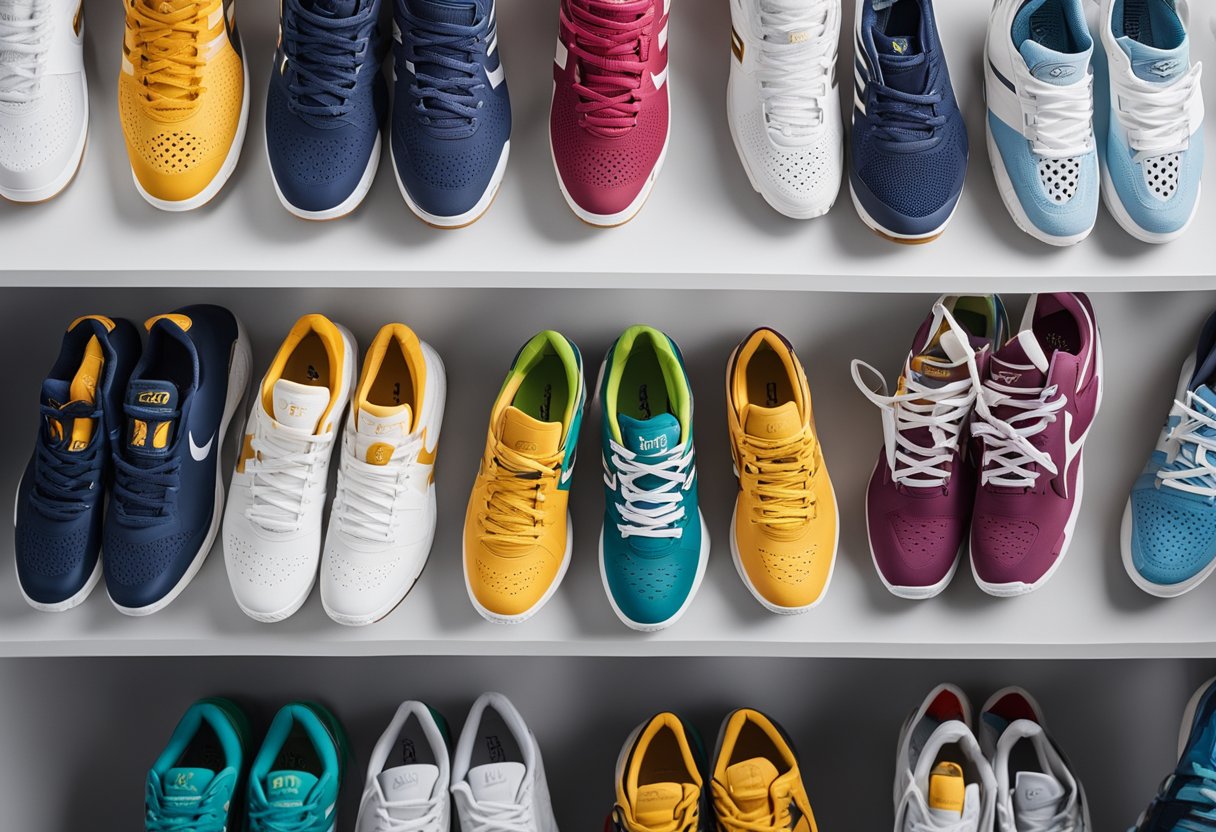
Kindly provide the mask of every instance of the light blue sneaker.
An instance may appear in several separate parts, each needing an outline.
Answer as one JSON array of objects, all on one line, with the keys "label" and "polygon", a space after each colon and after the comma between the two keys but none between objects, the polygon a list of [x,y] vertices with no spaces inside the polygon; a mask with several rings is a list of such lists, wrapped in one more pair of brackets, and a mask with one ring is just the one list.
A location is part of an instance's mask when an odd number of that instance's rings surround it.
[{"label": "light blue sneaker", "polygon": [[664,333],[645,325],[628,328],[610,349],[603,364],[597,389],[603,408],[602,433],[605,492],[605,518],[600,540],[600,571],[611,605],[620,619],[631,628],[646,631],[660,630],[676,622],[690,605],[704,575],[710,547],[709,536],[698,506],[696,461],[692,432],[693,398],[680,350]]},{"label": "light blue sneaker", "polygon": [[1196,587],[1216,568],[1216,314],[1205,323],[1195,353],[1184,363],[1174,404],[1150,459],[1134,485],[1123,516],[1121,542],[1124,565],[1130,577],[1142,590],[1160,597],[1176,597]]},{"label": "light blue sneaker", "polygon": [[203,699],[190,706],[178,724],[164,750],[151,767],[146,781],[145,804],[145,832],[216,832],[237,826],[229,820],[234,798],[238,794],[247,750],[248,720],[235,703],[221,699]]},{"label": "light blue sneaker", "polygon": [[1204,107],[1200,83],[1201,65],[1191,63],[1186,23],[1174,0],[1101,0],[1100,35],[1105,50],[1109,88],[1109,119],[1104,140],[1099,143],[1102,160],[1102,194],[1109,211],[1129,234],[1146,243],[1165,243],[1183,234],[1197,213],[1204,153],[1202,126]]},{"label": "light blue sneaker", "polygon": [[1092,42],[1080,0],[997,0],[992,10],[986,44],[985,91],[989,155],[1000,194],[1013,220],[1024,232],[1055,247],[1073,245],[1087,238],[1095,225],[1099,199],[1099,170],[1093,126]]},{"label": "light blue sneaker", "polygon": [[262,745],[250,768],[248,791],[248,832],[327,832],[337,827],[336,807],[349,746],[340,723],[329,711],[317,704],[308,702],[293,702],[283,707],[273,720]]}]

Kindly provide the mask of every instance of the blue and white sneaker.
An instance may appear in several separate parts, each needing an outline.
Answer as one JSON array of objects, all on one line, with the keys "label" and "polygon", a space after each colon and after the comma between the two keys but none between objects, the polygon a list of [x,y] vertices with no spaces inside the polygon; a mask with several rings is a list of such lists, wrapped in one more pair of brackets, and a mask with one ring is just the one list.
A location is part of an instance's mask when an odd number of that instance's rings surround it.
[{"label": "blue and white sneaker", "polygon": [[1200,82],[1202,65],[1191,61],[1186,23],[1175,0],[1101,0],[1099,27],[1109,75],[1109,121],[1104,142],[1100,142],[1103,199],[1109,210],[1126,232],[1146,243],[1166,243],[1183,234],[1197,214],[1204,157],[1203,119],[1204,107]]},{"label": "blue and white sneaker", "polygon": [[123,436],[115,443],[113,492],[106,515],[103,544],[105,577],[110,598],[121,613],[145,616],[166,607],[190,582],[207,557],[219,529],[224,502],[223,485],[219,468],[224,436],[248,385],[251,361],[250,345],[236,317],[226,309],[211,305],[193,305],[147,320],[148,342],[129,382],[123,407],[126,422]]},{"label": "blue and white sneaker", "polygon": [[956,103],[943,50],[936,27],[931,0],[858,0],[855,31],[854,102],[849,181],[853,202],[863,222],[881,236],[898,243],[915,244],[932,241],[942,234],[954,213],[963,189],[969,150],[966,128]]},{"label": "blue and white sneaker", "polygon": [[985,68],[986,128],[989,157],[1002,200],[1018,227],[1038,240],[1057,246],[1074,245],[1089,236],[1096,222],[1100,190],[1098,163],[1093,127],[1093,78],[1091,67],[1093,44],[1080,0],[997,0],[991,14],[987,38]]},{"label": "blue and white sneaker", "polygon": [[378,26],[381,0],[282,0],[280,7],[279,39],[269,83],[265,126],[267,151],[276,193],[286,209],[302,219],[327,220],[343,217],[356,209],[371,188],[381,156],[381,130],[388,113],[388,91],[381,69],[384,47]]},{"label": "blue and white sneaker", "polygon": [[1178,762],[1173,772],[1163,780],[1159,791],[1129,832],[1193,832],[1197,830],[1209,830],[1216,826],[1216,679],[1209,679],[1193,694],[1184,711],[1178,744]]},{"label": "blue and white sneaker", "polygon": [[41,386],[40,421],[35,447],[18,488],[15,512],[15,556],[18,581],[23,597],[32,607],[45,611],[63,611],[81,604],[103,576],[100,555],[105,494],[112,475],[112,446],[121,423],[121,404],[128,379],[139,356],[140,340],[136,327],[129,321],[93,315],[75,319],[65,333],[58,358]]},{"label": "blue and white sneaker", "polygon": [[396,0],[394,19],[394,90],[391,149],[398,185],[409,208],[425,223],[440,228],[459,228],[475,222],[489,209],[504,176],[510,149],[511,111],[507,85],[499,51],[495,0]]},{"label": "blue and white sneaker", "polygon": [[597,394],[602,405],[602,455],[605,489],[605,514],[599,549],[601,576],[610,602],[618,617],[630,628],[645,631],[660,630],[676,622],[690,606],[704,575],[710,548],[709,534],[698,506],[697,472],[693,436],[693,396],[680,350],[668,336],[648,326],[633,326],[624,332],[609,351],[600,372]]},{"label": "blue and white sneaker", "polygon": [[1175,400],[1148,463],[1134,483],[1122,520],[1121,546],[1124,565],[1130,577],[1142,590],[1160,597],[1176,597],[1196,587],[1216,569],[1216,313],[1204,324],[1196,350],[1183,364]]}]

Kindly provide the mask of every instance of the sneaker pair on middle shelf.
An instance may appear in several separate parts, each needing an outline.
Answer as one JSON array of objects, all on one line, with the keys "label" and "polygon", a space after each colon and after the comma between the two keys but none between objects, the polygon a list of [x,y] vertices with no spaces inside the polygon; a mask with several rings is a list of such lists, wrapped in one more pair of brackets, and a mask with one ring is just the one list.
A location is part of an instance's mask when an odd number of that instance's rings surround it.
[{"label": "sneaker pair on middle shelf", "polygon": [[[934,597],[945,589],[955,574],[968,536],[972,571],[981,589],[994,596],[1022,595],[1040,587],[1056,572],[1069,546],[1080,509],[1083,486],[1082,448],[1100,405],[1102,361],[1099,335],[1089,298],[1076,292],[1031,295],[1019,331],[1007,338],[1007,316],[999,296],[941,296],[918,331],[893,395],[871,365],[854,360],[853,377],[861,391],[882,410],[884,444],[867,489],[866,507],[869,544],[874,564],[887,590],[910,600]],[[880,378],[875,390],[863,378],[863,371]]]},{"label": "sneaker pair on middle shelf", "polygon": [[[1102,50],[1094,72],[1090,65],[1095,51],[1082,0],[997,0],[992,12],[986,45],[985,83],[989,156],[1001,196],[1020,229],[1050,245],[1065,246],[1085,240],[1096,223],[1099,195],[1125,232],[1146,243],[1165,243],[1182,235],[1197,212],[1203,163],[1201,64],[1191,62],[1184,6],[1165,1],[1099,0],[1098,24]],[[1095,97],[1095,76],[1101,84]]]},{"label": "sneaker pair on middle shelf", "polygon": [[[433,472],[446,395],[445,369],[437,353],[402,323],[388,324],[379,331],[368,350],[360,377],[354,377],[359,350],[351,333],[323,316],[312,313],[297,320],[256,389],[231,485],[223,525],[223,544],[228,576],[239,607],[253,619],[266,622],[282,621],[296,612],[310,595],[320,565],[322,602],[328,615],[340,624],[363,625],[382,619],[405,597],[424,567],[434,536],[436,512]],[[322,522],[330,460],[340,436],[341,447],[337,486],[322,554]]]}]

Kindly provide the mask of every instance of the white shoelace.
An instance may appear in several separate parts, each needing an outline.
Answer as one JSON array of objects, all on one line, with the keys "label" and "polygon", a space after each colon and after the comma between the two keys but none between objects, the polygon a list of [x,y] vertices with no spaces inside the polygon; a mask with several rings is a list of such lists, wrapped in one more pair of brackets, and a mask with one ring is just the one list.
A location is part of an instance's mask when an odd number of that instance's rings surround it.
[{"label": "white shoelace", "polygon": [[267,429],[256,433],[251,443],[255,454],[246,464],[246,471],[251,474],[251,504],[246,511],[246,518],[264,530],[279,533],[296,531],[300,527],[307,499],[307,492],[317,465],[323,460],[333,439],[333,435],[298,437],[288,435],[284,430]]},{"label": "white shoelace", "polygon": [[1187,392],[1186,403],[1175,401],[1171,416],[1178,416],[1180,421],[1170,432],[1167,438],[1168,442],[1178,444],[1180,451],[1171,463],[1173,467],[1160,470],[1155,474],[1161,486],[1216,499],[1216,408],[1191,392]]},{"label": "white shoelace", "polygon": [[997,802],[997,812],[1002,818],[1002,828],[1015,829],[1019,832],[1074,832],[1078,824],[1076,815],[1075,804],[1052,817],[1040,819],[1023,815],[1013,819],[1009,817],[1011,813],[1004,802]]},{"label": "white shoelace", "polygon": [[29,103],[37,94],[50,36],[51,17],[49,0],[33,0],[31,13],[28,19],[13,19],[14,4],[0,1],[0,103],[16,104]]},{"label": "white shoelace", "polygon": [[[377,832],[437,832],[441,818],[438,800],[425,807],[425,814],[417,818],[406,819],[393,817],[385,805],[376,805],[375,810],[376,827]],[[446,793],[440,798],[445,801],[449,799]]]},{"label": "white shoelace", "polygon": [[1036,154],[1047,159],[1061,159],[1088,154],[1095,146],[1093,127],[1093,73],[1088,73],[1083,83],[1059,86],[1028,75],[1019,85],[1018,96],[1028,120],[1029,139]]},{"label": "white shoelace", "polygon": [[410,435],[390,461],[383,465],[372,465],[359,458],[350,448],[338,473],[338,493],[342,495],[336,513],[341,530],[355,537],[370,542],[387,542],[392,540],[396,533],[398,517],[396,510],[403,492],[408,485],[414,464],[422,446],[421,434]]},{"label": "white shoelace", "polygon": [[[830,80],[836,57],[836,40],[826,36],[830,10],[829,0],[810,0],[806,9],[776,8],[767,0],[761,0],[759,21],[763,37],[760,43],[757,77],[771,135],[778,144],[796,146],[824,122],[822,102],[830,93]],[[791,36],[798,38],[791,44]]]},{"label": "white shoelace", "polygon": [[474,803],[470,801],[467,807],[467,816],[473,827],[466,832],[535,832],[535,827],[530,799],[525,793],[518,804],[487,802]]},{"label": "white shoelace", "polygon": [[[1057,419],[1057,415],[1067,404],[1067,396],[1059,393],[1057,385],[1041,388],[1013,388],[990,378],[984,381],[976,402],[976,413],[980,418],[972,422],[972,434],[982,440],[984,449],[980,484],[1020,488],[1032,488],[1041,472],[1027,467],[1034,463],[1054,476],[1059,472],[1050,454],[1034,447],[1029,438],[1040,433]],[[1007,420],[998,418],[993,411],[1003,406],[1022,411],[1013,415]]]},{"label": "white shoelace", "polygon": [[1113,109],[1118,119],[1127,131],[1129,144],[1136,151],[1135,162],[1185,150],[1189,145],[1193,123],[1202,120],[1204,106],[1201,91],[1202,64],[1196,62],[1189,70],[1168,86],[1150,84],[1112,75],[1113,92],[1117,105]]},{"label": "white shoelace", "polygon": [[[683,529],[672,526],[685,516],[681,492],[691,481],[692,454],[687,453],[687,445],[682,443],[655,462],[642,462],[637,459],[637,455],[610,439],[613,463],[618,475],[616,490],[625,502],[615,504],[624,522],[618,524],[618,530],[623,537],[635,536],[661,538],[666,537],[681,538]],[[635,483],[645,476],[652,476],[662,481],[653,489],[642,488]],[[607,484],[613,485],[606,472],[605,476]]]},{"label": "white shoelace", "polygon": [[905,791],[902,801],[904,806],[904,815],[907,821],[906,832],[975,832],[978,818],[962,816],[956,821],[939,820],[929,815],[923,797],[915,785],[910,783]]}]

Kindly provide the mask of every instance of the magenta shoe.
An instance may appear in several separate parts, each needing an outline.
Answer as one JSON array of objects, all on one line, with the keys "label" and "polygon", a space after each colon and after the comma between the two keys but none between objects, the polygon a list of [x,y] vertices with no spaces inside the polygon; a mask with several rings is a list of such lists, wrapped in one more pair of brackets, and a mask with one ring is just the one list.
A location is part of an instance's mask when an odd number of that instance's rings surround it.
[{"label": "magenta shoe", "polygon": [[[942,296],[918,331],[893,395],[887,395],[887,384],[872,366],[854,360],[853,377],[859,388],[882,412],[884,443],[867,489],[867,525],[871,554],[879,576],[891,594],[919,600],[937,595],[948,585],[957,568],[974,498],[975,470],[967,434],[979,378],[983,377],[992,345],[1002,342],[1009,327],[1004,308],[998,296]],[[877,392],[862,379],[863,369],[879,381]]]},{"label": "magenta shoe", "polygon": [[1079,511],[1083,488],[1082,446],[1099,408],[1101,393],[1101,350],[1098,332],[1089,299],[1079,292],[1032,295],[1019,333],[991,357],[975,409],[972,433],[982,444],[982,457],[971,531],[971,563],[978,585],[990,595],[1011,596],[1029,593],[1047,581],[1064,559]]}]

